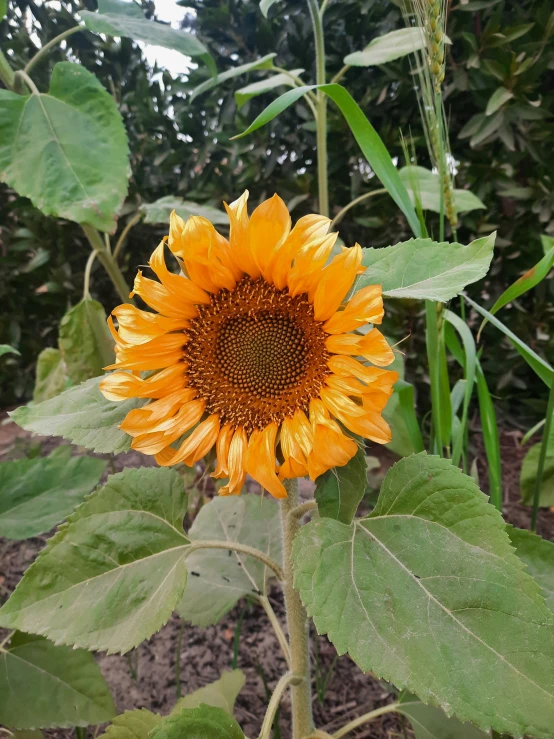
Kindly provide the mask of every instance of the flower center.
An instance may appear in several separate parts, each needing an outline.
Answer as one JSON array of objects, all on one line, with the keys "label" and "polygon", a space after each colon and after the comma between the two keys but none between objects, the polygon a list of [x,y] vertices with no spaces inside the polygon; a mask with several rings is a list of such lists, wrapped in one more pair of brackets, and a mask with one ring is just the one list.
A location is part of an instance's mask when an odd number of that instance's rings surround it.
[{"label": "flower center", "polygon": [[207,403],[207,412],[220,414],[221,422],[244,427],[247,432],[263,428],[273,421],[279,423],[298,409],[308,410],[310,399],[318,396],[326,376],[331,373],[326,363],[329,355],[325,347],[326,335],[320,323],[313,318],[313,308],[304,295],[291,298],[286,290],[280,291],[263,281],[243,278],[232,291],[223,290],[212,296],[210,305],[198,306],[199,315],[185,332],[189,338],[183,352],[189,383]]}]

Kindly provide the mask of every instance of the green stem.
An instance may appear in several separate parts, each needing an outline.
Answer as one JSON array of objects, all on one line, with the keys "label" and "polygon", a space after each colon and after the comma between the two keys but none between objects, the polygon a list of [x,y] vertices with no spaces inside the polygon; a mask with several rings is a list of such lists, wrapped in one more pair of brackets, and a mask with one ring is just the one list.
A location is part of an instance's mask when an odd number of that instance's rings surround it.
[{"label": "green stem", "polygon": [[338,224],[349,210],[361,202],[376,195],[384,194],[388,191],[384,188],[380,188],[366,193],[358,197],[353,200],[340,210],[338,214],[332,219],[330,226],[330,230]]},{"label": "green stem", "polygon": [[439,355],[440,351],[438,325],[436,303],[427,300],[425,304],[426,316],[426,342],[429,368],[431,391],[432,413],[432,438],[434,442],[431,447],[431,451],[443,457],[443,448],[441,414],[440,373],[440,366]]},{"label": "green stem", "polygon": [[142,216],[140,212],[134,215],[132,219],[128,222],[119,237],[115,247],[113,251],[113,257],[114,261],[117,260],[119,254],[131,229],[141,220]]},{"label": "green stem", "polygon": [[299,518],[289,514],[298,507],[298,483],[297,478],[284,482],[289,496],[281,501],[281,514],[283,534],[283,552],[284,574],[283,588],[289,633],[292,672],[303,680],[292,687],[292,739],[302,739],[310,734],[313,729],[309,650],[308,622],[307,615],[298,593],[293,586],[294,572],[292,556],[293,542],[300,528]]},{"label": "green stem", "polygon": [[[327,101],[325,93],[318,89],[317,98],[317,147],[318,169],[319,211],[322,216],[329,216],[328,180],[327,167]],[[312,19],[316,51],[316,84],[321,85],[326,83],[326,69],[325,50],[322,20],[316,0],[307,0]]]},{"label": "green stem", "polygon": [[442,93],[438,91],[435,95],[435,105],[438,129],[439,157],[439,196],[440,200],[439,213],[439,241],[444,242],[444,186],[445,164],[445,157],[443,135],[442,97]]},{"label": "green stem", "polygon": [[77,739],[86,739],[87,733],[87,727],[77,726],[76,725],[75,730],[75,731]]},{"label": "green stem", "polygon": [[115,288],[123,302],[130,303],[134,302],[129,297],[129,288],[117,264],[114,260],[111,254],[108,253],[99,232],[94,227],[84,224],[82,227],[89,242],[110,278]]},{"label": "green stem", "polygon": [[347,724],[332,735],[334,739],[339,739],[351,731],[352,731],[367,722],[387,713],[393,712],[398,710],[399,703],[395,702],[386,706],[371,711],[355,719]]},{"label": "green stem", "polygon": [[80,31],[87,30],[83,27],[79,26],[75,26],[63,32],[44,45],[37,53],[27,64],[24,69],[24,72],[28,74],[31,70],[51,49],[62,41],[74,34]]},{"label": "green stem", "polygon": [[15,74],[8,61],[4,54],[0,50],[0,79],[8,89],[13,90],[14,84],[14,80]]},{"label": "green stem", "polygon": [[285,575],[283,570],[277,562],[263,552],[247,545],[236,542],[217,540],[195,540],[188,551],[189,555],[193,551],[206,548],[211,549],[224,549],[249,555],[261,561],[274,572],[277,578],[283,582]]},{"label": "green stem", "polygon": [[290,648],[286,637],[281,627],[281,625],[271,605],[267,596],[260,596],[259,601],[264,609],[273,628],[289,668],[291,668],[291,657]]},{"label": "green stem", "polygon": [[182,620],[179,629],[177,642],[176,653],[175,675],[176,677],[176,696],[177,700],[181,698],[182,693],[181,688],[180,663],[182,643],[182,639],[184,628],[184,623]]},{"label": "green stem", "polygon": [[351,65],[344,65],[335,76],[331,79],[331,83],[338,83],[346,73],[351,67]]},{"label": "green stem", "polygon": [[550,388],[543,434],[535,483],[531,524],[531,530],[536,531],[538,511],[540,500],[540,496],[548,447],[553,416],[554,416],[554,380]]},{"label": "green stem", "polygon": [[39,95],[40,93],[33,81],[26,72],[22,70],[18,70],[14,76],[14,90],[20,94],[26,94],[24,87],[22,83],[24,82],[33,94]]},{"label": "green stem", "polygon": [[87,261],[84,274],[83,293],[83,300],[90,296],[90,282],[91,270],[95,259],[97,255],[97,251],[92,250]]},{"label": "green stem", "polygon": [[304,679],[290,672],[283,675],[277,684],[269,702],[258,739],[270,739],[271,731],[276,713],[278,709],[282,696],[290,685],[299,685]]}]

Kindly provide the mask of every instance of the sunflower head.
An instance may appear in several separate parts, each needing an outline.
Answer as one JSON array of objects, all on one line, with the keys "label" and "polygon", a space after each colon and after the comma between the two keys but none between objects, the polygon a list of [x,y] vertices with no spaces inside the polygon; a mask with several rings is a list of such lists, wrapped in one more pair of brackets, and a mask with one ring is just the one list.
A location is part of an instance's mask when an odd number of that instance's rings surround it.
[{"label": "sunflower head", "polygon": [[[116,370],[103,379],[100,387],[107,399],[118,401],[133,397],[149,399],[147,405],[129,412],[120,428],[133,437],[132,448],[154,456],[160,465],[194,464],[216,446],[217,463],[212,477],[228,479],[219,494],[239,494],[248,473],[275,497],[286,497],[283,479],[308,475],[313,479],[336,466],[345,465],[358,450],[352,433],[382,444],[391,440],[391,431],[381,415],[399,375],[383,368],[393,362],[393,353],[379,330],[367,324],[380,324],[384,315],[380,284],[364,287],[343,303],[361,269],[362,251],[358,244],[330,257],[338,234],[328,234],[329,219],[318,215],[303,216],[292,229],[287,207],[277,195],[260,204],[248,218],[246,193],[226,208],[230,222],[230,240],[219,234],[207,219],[192,216],[185,222],[172,212],[169,234],[152,254],[149,265],[157,280],[137,274],[132,295],[138,295],[154,312],[142,311],[127,303],[118,307],[108,321],[116,343],[116,363],[105,369]],[[178,261],[182,274],[169,272],[164,258],[167,247]]]}]

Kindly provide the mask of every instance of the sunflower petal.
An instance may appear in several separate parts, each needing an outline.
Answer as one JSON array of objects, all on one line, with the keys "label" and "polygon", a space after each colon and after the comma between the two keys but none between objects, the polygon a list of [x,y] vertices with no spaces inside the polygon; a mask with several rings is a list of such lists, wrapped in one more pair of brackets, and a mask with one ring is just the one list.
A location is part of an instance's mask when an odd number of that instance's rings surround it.
[{"label": "sunflower petal", "polygon": [[326,321],[323,327],[328,334],[338,334],[355,330],[366,324],[381,324],[384,313],[381,285],[371,285],[358,291],[350,300],[343,311],[338,311]]},{"label": "sunflower petal", "polygon": [[183,442],[177,451],[169,446],[155,455],[156,460],[160,466],[171,466],[183,461],[186,465],[191,466],[205,455],[213,446],[216,442],[219,433],[220,423],[218,414],[213,414],[196,426],[190,434]]},{"label": "sunflower petal", "polygon": [[276,194],[259,205],[252,214],[249,224],[249,240],[250,250],[259,269],[265,280],[271,282],[269,266],[275,254],[284,244],[291,230],[291,219],[287,207],[281,198]]},{"label": "sunflower petal", "polygon": [[247,207],[247,203],[249,194],[247,189],[241,197],[229,205],[224,203],[230,222],[230,240],[231,254],[234,261],[242,271],[250,275],[253,279],[257,279],[261,274],[250,249],[248,228],[249,222]]},{"label": "sunflower petal", "polygon": [[339,306],[352,286],[361,263],[362,257],[362,248],[356,244],[355,246],[334,257],[329,265],[322,272],[315,292],[314,303],[314,315],[316,320],[324,321],[330,318]]},{"label": "sunflower petal", "polygon": [[278,427],[274,421],[261,431],[254,431],[250,439],[245,459],[245,468],[248,474],[272,495],[277,498],[287,497],[286,491],[276,474],[275,444]]},{"label": "sunflower petal", "polygon": [[238,428],[234,433],[229,449],[228,460],[229,483],[219,489],[219,495],[225,496],[230,495],[239,495],[244,484],[246,476],[245,465],[245,458],[248,446],[248,442],[246,434],[243,428]]}]

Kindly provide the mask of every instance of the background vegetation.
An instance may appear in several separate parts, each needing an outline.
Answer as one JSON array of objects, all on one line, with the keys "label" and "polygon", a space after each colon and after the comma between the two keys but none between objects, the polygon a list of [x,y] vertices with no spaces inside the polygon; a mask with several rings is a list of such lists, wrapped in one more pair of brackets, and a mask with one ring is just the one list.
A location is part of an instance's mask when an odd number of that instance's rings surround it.
[{"label": "background vegetation", "polygon": [[[447,33],[452,42],[448,52],[445,96],[457,187],[470,187],[488,207],[463,216],[458,235],[462,244],[498,228],[493,267],[486,280],[473,289],[488,308],[505,288],[542,257],[541,235],[554,236],[553,187],[554,31],[550,1],[501,2],[478,0],[450,4]],[[265,76],[259,72],[231,81],[190,102],[191,90],[210,76],[204,65],[176,78],[148,65],[139,46],[128,39],[112,40],[83,31],[67,39],[70,56],[95,73],[119,103],[130,140],[132,176],[128,201],[118,229],[119,234],[140,202],[151,202],[165,195],[180,195],[186,199],[218,206],[249,187],[253,204],[278,191],[297,217],[316,209],[315,126],[303,99],[270,124],[246,138],[231,142],[277,94],[273,91],[252,99],[239,108],[233,95],[236,89]],[[82,297],[84,267],[90,251],[80,227],[67,221],[44,216],[3,184],[0,188],[0,341],[19,348],[22,357],[4,356],[0,361],[0,403],[7,407],[31,398],[36,357],[45,345],[56,345],[58,323],[67,309]],[[278,67],[306,70],[305,79],[313,79],[313,33],[303,3],[283,2],[264,19],[255,0],[184,0],[186,28],[192,27],[214,56],[220,72],[276,50]],[[393,157],[403,164],[400,134],[414,139],[419,163],[429,167],[409,62],[404,58],[381,67],[352,68],[342,80],[382,137]],[[546,391],[500,333],[489,327],[483,333],[483,367],[502,416],[525,428],[544,416]],[[400,8],[388,0],[343,0],[330,4],[325,15],[326,49],[330,74],[340,71],[345,56],[364,47],[371,39],[403,26]],[[44,43],[72,25],[79,7],[95,8],[95,2],[9,0],[6,17],[0,22],[0,44],[17,68],[36,54],[35,32]],[[329,154],[330,200],[334,213],[359,194],[380,187],[338,110],[329,106]],[[503,310],[502,320],[539,354],[554,362],[553,281],[549,279]],[[339,228],[347,245],[357,241],[364,246],[385,246],[410,237],[408,226],[389,196],[378,196],[349,211]],[[428,393],[422,358],[424,351],[421,304],[389,300],[387,332],[403,342],[409,378],[419,386],[419,406],[425,411]],[[163,229],[142,222],[135,226],[119,261],[130,284],[138,265],[144,264]],[[93,269],[91,293],[107,307],[119,301],[101,267]],[[67,56],[61,48],[46,56],[32,74],[41,89],[46,89],[53,64]],[[514,95],[495,110],[491,98],[501,84]],[[155,3],[142,3],[155,17]]]}]

